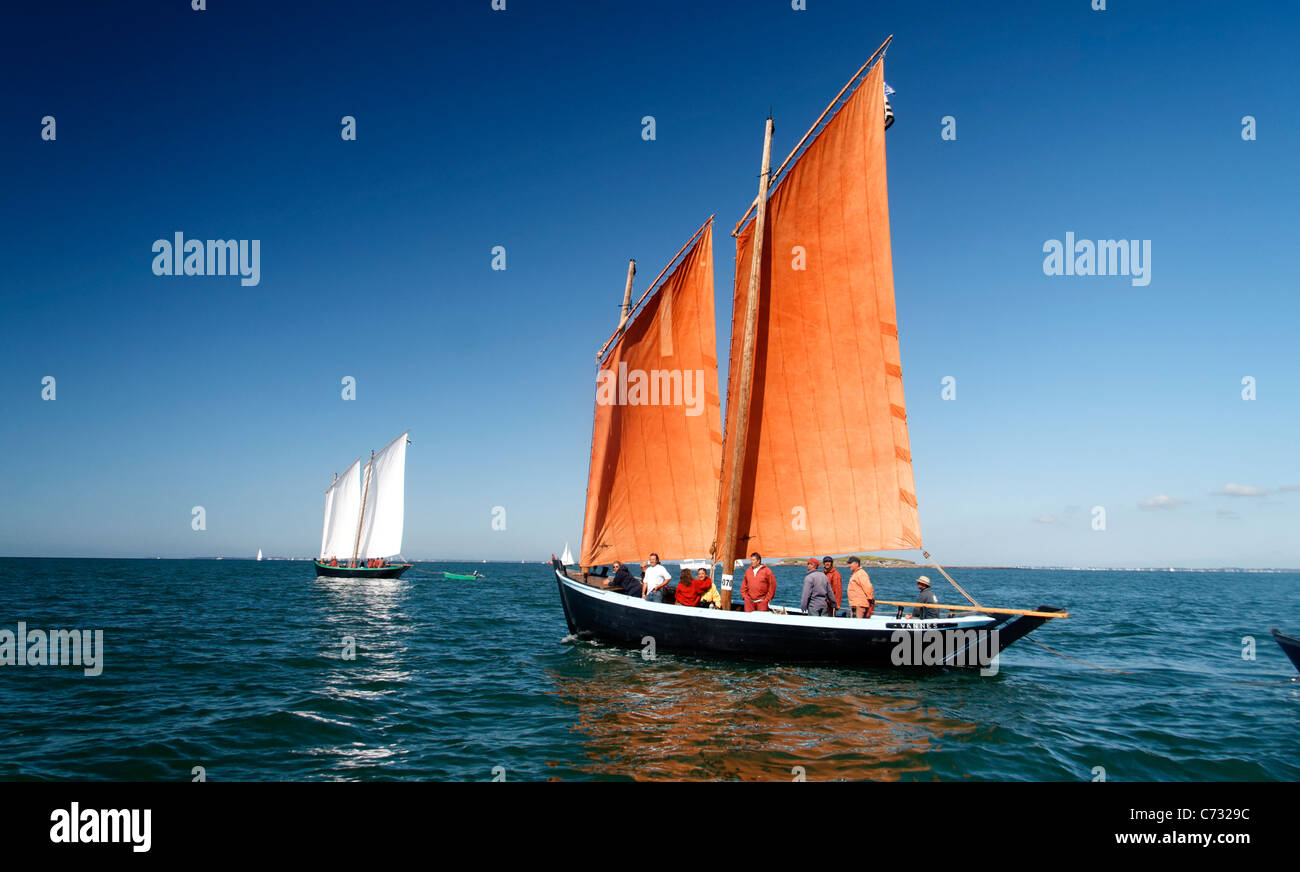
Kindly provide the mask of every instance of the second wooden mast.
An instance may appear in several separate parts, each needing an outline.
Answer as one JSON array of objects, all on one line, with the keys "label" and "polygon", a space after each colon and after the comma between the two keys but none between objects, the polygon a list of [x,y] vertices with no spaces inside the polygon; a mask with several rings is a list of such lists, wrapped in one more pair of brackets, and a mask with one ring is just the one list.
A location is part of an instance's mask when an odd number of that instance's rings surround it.
[{"label": "second wooden mast", "polygon": [[734,433],[726,434],[731,450],[730,475],[725,494],[720,482],[719,495],[720,513],[724,520],[721,558],[722,562],[720,591],[722,610],[730,611],[732,586],[736,556],[739,513],[753,376],[759,296],[770,171],[771,146],[774,123],[770,116],[766,121],[749,282],[746,304],[741,360],[734,396],[728,396],[728,404],[736,403],[734,418],[728,408],[728,415],[734,423]]},{"label": "second wooden mast", "polygon": [[365,512],[365,506],[368,496],[368,489],[372,474],[375,453],[372,448],[370,460],[366,467],[366,473],[364,486],[361,503],[361,511],[359,515],[358,524],[352,563],[355,567],[359,556],[359,548]]}]

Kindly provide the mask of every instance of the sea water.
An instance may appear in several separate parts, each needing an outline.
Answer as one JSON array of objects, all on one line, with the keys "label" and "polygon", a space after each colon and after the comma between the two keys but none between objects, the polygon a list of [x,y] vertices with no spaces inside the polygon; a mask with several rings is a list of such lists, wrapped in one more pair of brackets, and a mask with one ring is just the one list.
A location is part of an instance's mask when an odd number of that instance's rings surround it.
[{"label": "sea water", "polygon": [[[0,779],[262,780],[829,779],[928,780],[1300,780],[1300,681],[1269,635],[1271,625],[1300,636],[1298,573],[955,569],[956,580],[983,604],[1013,607],[1059,606],[1072,617],[1050,622],[1004,652],[997,675],[747,662],[626,649],[569,637],[549,565],[421,563],[396,582],[316,578],[311,563],[285,561],[0,559],[0,627],[101,632],[99,673],[57,664],[0,664]],[[912,600],[916,570],[871,570],[879,599]],[[802,569],[780,567],[777,604],[797,605]],[[486,572],[480,581],[445,581],[440,571],[471,572]],[[932,570],[942,603],[964,602]]]}]

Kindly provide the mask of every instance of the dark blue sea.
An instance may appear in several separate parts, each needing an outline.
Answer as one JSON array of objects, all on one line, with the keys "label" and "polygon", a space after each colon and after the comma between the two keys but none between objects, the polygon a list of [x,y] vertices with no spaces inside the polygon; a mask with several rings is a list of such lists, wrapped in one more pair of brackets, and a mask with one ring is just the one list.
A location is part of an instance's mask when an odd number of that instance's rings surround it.
[{"label": "dark blue sea", "polygon": [[[0,628],[103,630],[102,675],[71,666],[0,665],[0,779],[192,780],[198,766],[207,780],[589,780],[593,779],[906,780],[1300,780],[1300,681],[1268,633],[1271,625],[1300,636],[1300,573],[958,570],[953,575],[980,603],[1013,607],[1062,606],[1073,614],[1030,635],[1073,661],[1022,640],[1004,653],[997,676],[748,663],[664,654],[651,662],[635,651],[569,639],[550,568],[540,564],[419,564],[400,581],[368,582],[316,579],[308,561],[0,559]],[[871,572],[880,599],[911,599],[916,571],[877,568]],[[800,570],[781,568],[777,603],[796,604]],[[480,581],[445,581],[440,571],[485,571]],[[939,582],[941,602],[962,602],[945,582]],[[345,659],[345,636],[355,641],[355,658]]]}]

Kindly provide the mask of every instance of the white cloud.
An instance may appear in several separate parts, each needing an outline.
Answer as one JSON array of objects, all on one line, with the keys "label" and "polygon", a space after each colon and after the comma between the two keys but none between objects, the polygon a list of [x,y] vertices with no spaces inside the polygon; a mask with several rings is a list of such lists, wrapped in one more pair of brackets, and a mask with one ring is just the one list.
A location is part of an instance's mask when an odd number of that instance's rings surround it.
[{"label": "white cloud", "polygon": [[1163,493],[1138,503],[1140,509],[1172,509],[1184,504],[1187,501],[1177,498],[1173,498]]},{"label": "white cloud", "polygon": [[1300,484],[1294,484],[1290,485],[1284,485],[1277,489],[1281,492],[1300,492]]},{"label": "white cloud", "polygon": [[1034,518],[1034,522],[1045,524],[1052,524],[1056,523],[1056,516],[1048,514],[1041,515]]},{"label": "white cloud", "polygon": [[1212,495],[1225,496],[1257,497],[1267,494],[1267,489],[1254,486],[1243,485],[1232,483],[1228,483],[1219,491],[1213,492]]}]

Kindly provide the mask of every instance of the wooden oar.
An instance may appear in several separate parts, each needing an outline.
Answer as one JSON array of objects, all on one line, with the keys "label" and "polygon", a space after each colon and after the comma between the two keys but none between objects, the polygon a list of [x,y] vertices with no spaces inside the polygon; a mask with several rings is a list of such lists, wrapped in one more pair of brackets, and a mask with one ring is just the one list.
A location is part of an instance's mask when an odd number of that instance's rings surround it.
[{"label": "wooden oar", "polygon": [[961,611],[1030,616],[1048,618],[1069,618],[1069,612],[1047,612],[1027,610],[936,604],[876,600],[877,605],[884,605],[910,607],[918,607],[930,609],[945,609]]}]

